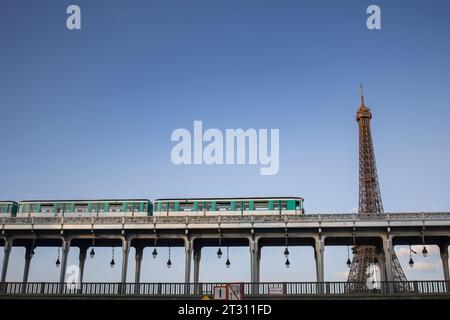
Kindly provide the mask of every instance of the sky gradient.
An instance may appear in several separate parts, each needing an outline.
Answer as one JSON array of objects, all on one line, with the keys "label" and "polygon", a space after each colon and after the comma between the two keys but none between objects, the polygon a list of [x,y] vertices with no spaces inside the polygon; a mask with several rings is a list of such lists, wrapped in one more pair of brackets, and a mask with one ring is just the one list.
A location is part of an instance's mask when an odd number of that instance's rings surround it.
[{"label": "sky gradient", "polygon": [[[321,1],[194,0],[144,1],[44,1],[0,0],[0,199],[19,201],[25,199],[154,198],[167,197],[300,196],[305,198],[306,213],[353,212],[358,203],[358,136],[355,112],[359,103],[359,83],[364,81],[366,102],[373,112],[372,129],[381,190],[385,211],[448,211],[450,207],[450,172],[448,168],[450,132],[448,121],[450,114],[450,26],[448,1],[365,1],[361,0]],[[175,166],[170,159],[172,131],[178,128],[193,129],[193,120],[202,120],[205,128],[280,129],[280,170],[275,176],[259,176],[259,166]],[[281,247],[263,250],[261,279],[266,281],[289,280],[315,280],[312,248],[292,248],[292,269],[284,270]],[[225,266],[215,258],[215,248],[203,255],[201,281],[249,280],[248,248],[232,249],[236,264],[218,280],[216,271]],[[165,271],[163,258],[153,263],[147,248],[142,271],[143,280],[161,279],[183,281],[183,250],[174,252],[174,268]],[[30,281],[57,280],[55,268],[56,249],[40,249],[33,260]],[[107,272],[111,251],[99,249],[94,262],[89,262],[86,269],[86,281],[120,279],[118,268]],[[327,280],[340,280],[346,269],[346,248],[327,248],[325,275]],[[407,271],[410,278],[442,279],[437,252],[425,261],[432,265]],[[366,28],[366,8],[371,4],[380,5],[382,14],[382,30],[371,31]],[[66,9],[71,3],[81,6],[82,30],[66,30]],[[7,279],[21,280],[23,248],[14,248]],[[78,256],[75,249],[70,253],[74,264]],[[401,258],[406,270],[407,258]],[[33,265],[45,266],[33,271]]]}]

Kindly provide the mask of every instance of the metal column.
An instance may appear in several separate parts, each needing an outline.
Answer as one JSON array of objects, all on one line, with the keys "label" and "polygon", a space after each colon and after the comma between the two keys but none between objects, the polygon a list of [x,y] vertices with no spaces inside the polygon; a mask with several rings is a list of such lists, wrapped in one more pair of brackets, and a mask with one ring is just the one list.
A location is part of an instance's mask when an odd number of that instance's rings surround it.
[{"label": "metal column", "polygon": [[122,265],[121,278],[122,290],[124,290],[126,282],[127,274],[128,260],[130,248],[130,241],[126,240],[123,240],[122,243]]},{"label": "metal column", "polygon": [[383,253],[385,260],[385,266],[386,279],[388,282],[393,281],[392,256],[393,251],[392,244],[392,240],[390,237],[386,237],[388,238],[383,239]]},{"label": "metal column", "polygon": [[9,258],[13,242],[13,240],[5,240],[4,249],[4,255],[2,267],[1,277],[0,282],[3,283],[6,281],[6,278],[9,261]]},{"label": "metal column", "polygon": [[139,290],[140,284],[141,264],[143,259],[143,255],[144,247],[142,246],[136,246],[135,249],[135,294],[137,294],[141,291]]},{"label": "metal column", "polygon": [[446,245],[441,245],[439,246],[440,250],[440,256],[442,261],[444,277],[445,281],[450,281],[449,268],[449,263],[448,244],[444,244]]},{"label": "metal column", "polygon": [[198,246],[195,246],[194,249],[193,253],[194,267],[194,271],[193,282],[197,284],[198,282],[199,284],[200,263],[201,261],[201,250],[202,248]]},{"label": "metal column", "polygon": [[23,278],[23,288],[25,288],[26,284],[28,281],[30,265],[31,260],[33,256],[33,248],[31,245],[25,247],[25,260]]},{"label": "metal column", "polygon": [[136,284],[140,283],[141,264],[143,259],[143,252],[144,248],[141,246],[137,246],[135,249],[135,262],[136,260],[135,267],[135,282]]},{"label": "metal column", "polygon": [[62,240],[61,251],[61,261],[60,280],[60,284],[64,284],[65,280],[68,253],[70,249],[70,240],[64,239]]},{"label": "metal column", "polygon": [[192,252],[193,244],[193,240],[185,240],[185,284],[189,284],[190,282],[191,268]]},{"label": "metal column", "polygon": [[322,283],[324,282],[324,240],[322,239],[316,239],[315,242],[315,247],[314,249],[316,265],[316,281]]},{"label": "metal column", "polygon": [[83,282],[84,274],[85,263],[87,254],[87,251],[88,247],[84,246],[80,247],[79,248],[79,276],[78,283],[80,287],[80,290]]}]

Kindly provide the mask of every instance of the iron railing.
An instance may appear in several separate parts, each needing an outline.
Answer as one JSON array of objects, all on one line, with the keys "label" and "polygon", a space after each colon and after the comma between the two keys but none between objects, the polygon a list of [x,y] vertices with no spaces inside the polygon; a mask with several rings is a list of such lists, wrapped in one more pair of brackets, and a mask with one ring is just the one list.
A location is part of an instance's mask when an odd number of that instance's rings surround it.
[{"label": "iron railing", "polygon": [[[450,295],[450,281],[408,281],[404,282],[380,282],[368,284],[361,282],[281,282],[241,283],[242,293],[246,296],[275,296],[337,296],[374,295],[446,295]],[[128,295],[145,296],[190,296],[213,295],[215,286],[223,286],[227,283],[199,283],[195,284],[175,283],[101,283],[97,282],[77,284],[66,283],[62,284],[53,282],[6,282],[0,284],[0,295],[69,295],[92,296]]]},{"label": "iron railing", "polygon": [[136,217],[3,217],[0,221],[3,226],[8,224],[19,225],[40,225],[63,224],[102,224],[106,225],[115,224],[206,224],[210,223],[215,224],[219,222],[223,224],[230,223],[290,223],[339,222],[356,221],[354,222],[379,221],[420,221],[424,220],[443,221],[450,221],[450,212],[406,212],[404,213],[388,213],[366,214],[308,214],[286,215],[258,215],[210,216],[158,216]]}]

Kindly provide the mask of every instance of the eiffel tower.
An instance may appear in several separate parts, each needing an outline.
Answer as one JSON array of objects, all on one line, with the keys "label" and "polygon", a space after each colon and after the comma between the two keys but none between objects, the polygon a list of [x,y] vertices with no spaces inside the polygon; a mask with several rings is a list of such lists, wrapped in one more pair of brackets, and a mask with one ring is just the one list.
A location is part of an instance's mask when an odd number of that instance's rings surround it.
[{"label": "eiffel tower", "polygon": [[[363,85],[361,83],[360,90],[360,105],[356,113],[356,120],[359,126],[359,205],[358,212],[361,214],[372,214],[383,213],[383,208],[377,172],[373,145],[370,127],[370,121],[372,117],[371,111],[364,103]],[[352,249],[354,254],[348,277],[348,282],[362,282],[366,283],[370,275],[368,273],[369,266],[373,264],[384,265],[383,258],[377,250],[375,246],[365,246],[356,246]],[[392,254],[393,281],[403,281],[407,280],[394,251]]]}]

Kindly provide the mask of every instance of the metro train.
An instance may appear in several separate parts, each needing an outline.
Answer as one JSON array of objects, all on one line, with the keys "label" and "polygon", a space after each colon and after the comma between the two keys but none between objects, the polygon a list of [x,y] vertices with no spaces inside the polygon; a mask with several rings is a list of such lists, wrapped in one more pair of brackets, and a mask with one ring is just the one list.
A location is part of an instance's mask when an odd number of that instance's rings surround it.
[{"label": "metro train", "polygon": [[253,197],[245,198],[240,197],[236,198],[183,198],[155,199],[154,204],[148,199],[111,199],[89,200],[27,200],[18,202],[12,201],[0,201],[0,217],[112,217],[129,216],[133,217],[152,216],[198,216],[221,215],[265,215],[288,214],[293,215],[304,214],[304,199],[299,197]]}]

